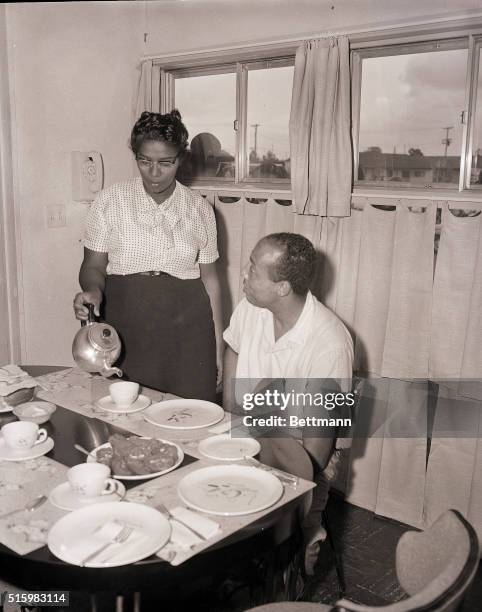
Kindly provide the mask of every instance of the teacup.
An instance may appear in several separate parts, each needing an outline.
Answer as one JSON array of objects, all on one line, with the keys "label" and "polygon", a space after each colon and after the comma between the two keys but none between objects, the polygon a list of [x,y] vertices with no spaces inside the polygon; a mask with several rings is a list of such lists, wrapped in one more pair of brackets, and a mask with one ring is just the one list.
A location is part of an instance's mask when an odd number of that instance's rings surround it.
[{"label": "teacup", "polygon": [[1,431],[6,444],[11,448],[15,450],[28,450],[46,440],[48,435],[45,428],[40,429],[38,424],[25,421],[17,421],[8,423],[1,428]]},{"label": "teacup", "polygon": [[87,499],[110,494],[117,492],[119,482],[110,477],[110,470],[109,466],[99,463],[82,463],[74,466],[70,468],[67,474],[70,486],[77,496],[81,499]]},{"label": "teacup", "polygon": [[125,408],[130,406],[137,400],[139,392],[139,384],[135,382],[123,381],[112,383],[109,387],[110,396],[114,403],[120,408]]}]

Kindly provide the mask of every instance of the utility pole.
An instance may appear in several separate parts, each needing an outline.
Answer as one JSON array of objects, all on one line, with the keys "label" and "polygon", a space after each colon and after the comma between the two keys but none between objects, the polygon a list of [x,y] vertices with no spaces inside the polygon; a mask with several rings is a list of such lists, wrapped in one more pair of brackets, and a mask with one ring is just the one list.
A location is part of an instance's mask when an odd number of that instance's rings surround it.
[{"label": "utility pole", "polygon": [[258,123],[254,124],[250,124],[252,125],[250,126],[254,128],[254,148],[255,156],[257,159],[257,135],[258,127],[261,125]]},{"label": "utility pole", "polygon": [[446,131],[445,137],[442,141],[442,144],[445,145],[444,156],[445,157],[447,157],[447,150],[449,145],[451,144],[452,140],[449,136],[449,131],[454,128],[451,126],[449,127],[443,127],[442,129]]}]

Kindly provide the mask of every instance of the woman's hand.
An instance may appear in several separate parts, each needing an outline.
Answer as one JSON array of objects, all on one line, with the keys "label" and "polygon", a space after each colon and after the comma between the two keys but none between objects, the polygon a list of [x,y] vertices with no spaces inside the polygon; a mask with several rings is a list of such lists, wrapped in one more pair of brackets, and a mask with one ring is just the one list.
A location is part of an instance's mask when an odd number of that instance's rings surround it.
[{"label": "woman's hand", "polygon": [[88,320],[88,311],[87,304],[94,304],[94,314],[99,317],[100,313],[100,306],[103,299],[103,293],[97,289],[90,291],[85,291],[77,293],[74,298],[73,305],[75,316],[78,320]]}]

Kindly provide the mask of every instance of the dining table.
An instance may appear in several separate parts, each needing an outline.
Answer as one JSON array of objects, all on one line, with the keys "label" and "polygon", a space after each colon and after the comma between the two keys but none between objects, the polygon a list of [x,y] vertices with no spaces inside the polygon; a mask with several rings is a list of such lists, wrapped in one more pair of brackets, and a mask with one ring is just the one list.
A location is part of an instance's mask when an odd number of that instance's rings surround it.
[{"label": "dining table", "polygon": [[[6,523],[0,519],[0,579],[25,591],[72,591],[92,594],[92,610],[95,610],[95,594],[109,592],[117,598],[117,610],[122,609],[123,598],[134,601],[134,610],[140,610],[140,592],[154,592],[160,603],[166,595],[204,578],[209,581],[250,560],[270,555],[288,541],[298,548],[300,541],[300,525],[315,485],[307,478],[300,477],[293,481],[283,481],[283,494],[278,502],[260,511],[240,516],[208,516],[219,523],[220,529],[216,536],[191,548],[173,560],[161,557],[162,550],[136,562],[112,567],[84,567],[66,562],[54,555],[46,544],[48,532],[54,522],[68,512],[51,506],[50,501],[27,515],[29,520],[34,515],[44,517],[45,541],[40,540],[33,549],[12,549],[4,537]],[[201,441],[213,435],[213,429],[208,427],[189,430],[164,429],[145,421],[141,412],[129,415],[103,413],[99,409],[91,390],[98,386],[96,393],[108,392],[108,385],[113,382],[71,367],[37,365],[21,367],[38,381],[36,399],[53,402],[57,408],[48,422],[42,425],[54,442],[54,447],[41,459],[59,467],[60,472],[55,482],[64,481],[66,472],[72,466],[85,462],[85,456],[76,446],[81,446],[90,451],[105,443],[114,434],[145,436],[173,442],[181,447],[184,455],[181,464],[171,472],[145,480],[123,480],[126,491],[125,500],[155,506],[160,501],[171,507],[176,504],[185,505],[178,497],[177,486],[183,477],[203,467],[226,464],[202,455],[198,448]],[[21,462],[0,461],[0,493],[8,494],[8,487],[2,489],[2,481],[7,469],[12,473],[24,467]],[[40,473],[49,467],[38,461],[35,468],[39,471],[39,493],[49,495],[49,482]],[[154,402],[168,401],[175,396],[148,389],[141,389]],[[12,412],[2,412],[0,416],[0,426],[17,419]],[[266,597],[269,601],[269,583]],[[19,515],[24,519],[26,512]]]}]

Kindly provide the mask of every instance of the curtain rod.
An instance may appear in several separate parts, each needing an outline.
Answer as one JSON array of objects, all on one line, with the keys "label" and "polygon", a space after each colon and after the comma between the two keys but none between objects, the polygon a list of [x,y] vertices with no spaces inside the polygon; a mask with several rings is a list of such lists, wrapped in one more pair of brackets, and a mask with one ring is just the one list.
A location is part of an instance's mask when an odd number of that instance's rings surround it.
[{"label": "curtain rod", "polygon": [[[482,200],[464,198],[453,196],[437,196],[436,192],[429,197],[425,195],[405,194],[407,195],[393,194],[366,194],[352,193],[351,199],[356,202],[360,200],[390,200],[390,205],[394,206],[410,201],[419,201],[424,202],[428,205],[435,205],[440,209],[445,202],[452,204],[451,208],[455,207],[452,203],[460,203],[460,208],[469,209],[482,210]],[[213,187],[191,186],[192,189],[201,192],[201,194],[215,194],[219,197],[234,197],[258,199],[267,199],[292,200],[293,196],[291,191],[281,191],[261,188],[258,190],[242,188],[239,187],[230,189],[225,187]]]},{"label": "curtain rod", "polygon": [[456,28],[469,27],[473,28],[475,19],[482,18],[482,11],[475,9],[466,11],[462,14],[457,14],[451,17],[444,16],[423,18],[402,24],[395,22],[376,25],[365,25],[344,29],[330,31],[314,32],[295,37],[271,40],[247,42],[229,46],[194,49],[169,53],[159,53],[142,56],[142,60],[158,60],[178,58],[185,58],[192,55],[207,54],[226,51],[247,50],[269,46],[297,45],[314,38],[327,37],[345,35],[350,35],[350,42],[362,42],[364,38],[374,34],[393,33],[398,31],[402,33],[410,28],[421,27],[429,28],[441,24]]}]

